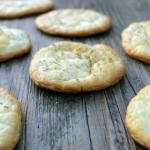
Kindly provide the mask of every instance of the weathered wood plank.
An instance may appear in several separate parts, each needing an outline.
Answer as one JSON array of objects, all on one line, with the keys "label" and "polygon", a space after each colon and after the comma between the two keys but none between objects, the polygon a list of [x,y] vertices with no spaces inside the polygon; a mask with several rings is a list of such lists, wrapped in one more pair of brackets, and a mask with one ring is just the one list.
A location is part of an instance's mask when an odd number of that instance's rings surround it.
[{"label": "weathered wood plank", "polygon": [[[20,140],[15,149],[22,150],[31,150],[35,149],[40,150],[107,150],[145,150],[139,144],[135,143],[129,134],[125,126],[125,121],[126,109],[131,99],[136,95],[139,90],[148,84],[150,84],[150,66],[139,61],[133,59],[126,55],[121,46],[121,37],[120,35],[123,29],[127,27],[131,22],[149,20],[150,14],[150,2],[147,0],[143,1],[137,0],[113,0],[113,2],[110,0],[90,0],[86,1],[74,0],[72,1],[64,0],[60,2],[59,0],[54,0],[55,9],[74,8],[83,8],[96,10],[109,16],[112,21],[112,29],[104,34],[81,38],[70,38],[46,35],[37,29],[34,24],[34,20],[39,15],[34,15],[17,19],[7,20],[0,20],[0,25],[4,25],[8,27],[23,29],[29,34],[32,42],[32,48],[29,54],[23,56],[6,62],[0,63],[0,74],[1,78],[0,82],[0,86],[11,92],[18,100],[21,103],[23,115],[22,122],[22,130]],[[54,92],[39,88],[32,82],[29,76],[29,70],[30,62],[35,53],[40,49],[58,41],[70,41],[70,40],[84,43],[92,45],[99,43],[103,43],[113,48],[123,59],[126,67],[126,76],[116,85],[101,91],[73,95],[71,94],[68,95],[60,93]]]}]

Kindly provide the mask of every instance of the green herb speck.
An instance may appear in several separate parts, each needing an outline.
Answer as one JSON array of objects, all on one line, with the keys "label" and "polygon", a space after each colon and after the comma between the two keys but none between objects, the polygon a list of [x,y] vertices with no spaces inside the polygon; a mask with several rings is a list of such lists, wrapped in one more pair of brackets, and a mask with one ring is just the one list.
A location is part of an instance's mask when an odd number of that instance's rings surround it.
[{"label": "green herb speck", "polygon": [[10,107],[8,106],[3,106],[8,109]]},{"label": "green herb speck", "polygon": [[93,52],[93,48],[92,50],[89,52]]}]

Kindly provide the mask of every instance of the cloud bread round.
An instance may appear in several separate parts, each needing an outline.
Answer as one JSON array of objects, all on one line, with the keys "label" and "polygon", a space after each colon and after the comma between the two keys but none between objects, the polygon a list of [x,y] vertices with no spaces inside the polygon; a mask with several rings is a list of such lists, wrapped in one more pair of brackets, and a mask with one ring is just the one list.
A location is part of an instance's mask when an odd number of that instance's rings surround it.
[{"label": "cloud bread round", "polygon": [[139,22],[133,23],[126,28],[122,33],[122,45],[126,53],[131,57],[142,61],[146,63],[150,64],[150,39],[150,21],[145,21],[147,22]]},{"label": "cloud bread round", "polygon": [[110,28],[111,24],[111,23],[110,19],[106,16],[102,14],[91,10],[79,9],[65,9],[63,10],[58,10],[52,11],[48,13],[44,14],[40,16],[36,19],[35,23],[37,27],[38,28],[44,32],[49,34],[56,35],[68,36],[77,37],[87,36],[104,32]]},{"label": "cloud bread round", "polygon": [[24,55],[24,54],[29,52],[31,46],[31,42],[28,35],[23,31],[22,30],[14,29],[10,29],[6,27],[0,26],[0,62],[5,61],[12,58],[17,57]]},{"label": "cloud bread round", "polygon": [[127,109],[126,122],[126,126],[129,131],[129,132],[136,142],[137,142],[143,146],[149,149],[150,149],[150,85],[144,88],[133,98],[129,104]]},{"label": "cloud bread round", "polygon": [[21,124],[22,112],[21,107],[18,101],[11,93],[4,89],[0,88],[0,150],[11,150],[15,147],[19,140],[21,131]]},{"label": "cloud bread round", "polygon": [[102,44],[98,44],[92,47],[88,45],[79,43],[71,42],[59,42],[42,49],[36,53],[32,61],[30,67],[30,75],[31,79],[35,82],[35,84],[41,87],[56,91],[67,93],[75,93],[89,91],[95,91],[103,89],[107,87],[111,86],[119,81],[123,77],[125,72],[125,68],[122,59],[116,54],[114,50],[113,50],[107,46]]},{"label": "cloud bread round", "polygon": [[15,0],[1,0],[0,3],[0,18],[14,18],[23,16],[36,13],[40,13],[50,10],[53,6],[53,2],[50,0],[19,0],[21,1]]}]

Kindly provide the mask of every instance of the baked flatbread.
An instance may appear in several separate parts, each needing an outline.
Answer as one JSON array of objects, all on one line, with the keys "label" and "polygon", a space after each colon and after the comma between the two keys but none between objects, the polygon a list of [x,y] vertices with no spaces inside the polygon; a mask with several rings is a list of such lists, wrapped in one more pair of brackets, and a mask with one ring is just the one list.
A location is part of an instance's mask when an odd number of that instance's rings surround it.
[{"label": "baked flatbread", "polygon": [[126,28],[122,33],[122,45],[126,53],[131,57],[135,59],[137,59],[149,64],[150,64],[150,41],[149,43],[150,35],[150,21],[145,21],[147,22],[139,22],[133,23]]},{"label": "baked flatbread", "polygon": [[16,99],[11,93],[4,89],[0,88],[0,150],[11,150],[15,147],[19,140],[21,131],[21,124],[22,112],[20,104]]},{"label": "baked flatbread", "polygon": [[36,26],[41,30],[46,33],[54,35],[60,35],[65,36],[80,37],[87,36],[100,33],[107,31],[110,27],[111,26],[111,22],[109,18],[106,16],[102,14],[91,10],[79,9],[65,9],[63,10],[58,10],[52,11],[48,13],[42,15],[37,18],[35,22]]},{"label": "baked flatbread", "polygon": [[31,79],[35,82],[35,84],[41,87],[56,91],[67,93],[75,93],[89,91],[95,91],[103,89],[113,85],[119,81],[123,77],[125,72],[125,68],[122,59],[116,54],[114,50],[113,50],[107,46],[102,44],[98,44],[92,47],[88,45],[79,43],[71,42],[60,42],[53,44],[48,47],[42,49],[36,53],[31,63],[30,68],[30,75]]},{"label": "baked flatbread", "polygon": [[18,0],[20,1],[16,0],[0,0],[0,18],[14,18],[23,16],[37,13],[41,13],[49,10],[53,7],[53,2],[50,0]]},{"label": "baked flatbread", "polygon": [[129,132],[135,141],[139,143],[141,145],[149,149],[150,149],[150,85],[144,88],[133,98],[129,104],[127,109],[126,122],[126,126]]},{"label": "baked flatbread", "polygon": [[14,29],[10,29],[6,27],[0,26],[0,62],[5,61],[9,59],[11,59],[15,57],[18,57],[24,55],[24,54],[29,52],[31,46],[31,42],[28,35],[23,31],[22,30]]}]

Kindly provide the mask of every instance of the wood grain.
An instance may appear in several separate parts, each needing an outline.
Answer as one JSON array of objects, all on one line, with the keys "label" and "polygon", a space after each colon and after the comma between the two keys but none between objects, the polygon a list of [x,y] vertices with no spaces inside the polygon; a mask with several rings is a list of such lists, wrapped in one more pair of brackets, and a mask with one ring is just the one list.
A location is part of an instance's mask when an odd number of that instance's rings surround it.
[{"label": "wood grain", "polygon": [[[93,36],[82,38],[70,38],[46,35],[37,29],[34,24],[35,19],[39,14],[16,19],[6,20],[0,20],[0,25],[25,30],[30,36],[32,43],[32,47],[30,53],[18,58],[7,61],[0,64],[0,74],[1,78],[0,83],[0,87],[4,88],[12,93],[18,100],[21,104],[23,112],[21,137],[19,142],[15,149],[16,150],[146,150],[133,140],[129,134],[125,126],[125,118],[127,106],[130,101],[138,92],[142,88],[149,84],[150,84],[150,66],[139,61],[133,59],[126,55],[121,46],[121,31],[133,22],[149,20],[150,14],[150,1],[148,0],[143,1],[139,0],[87,0],[83,1],[79,0],[62,0],[64,1],[54,0],[55,8],[53,9],[76,8],[82,8],[91,9],[108,15],[112,21],[112,26],[111,30],[105,33]],[[104,90],[95,92],[90,92],[78,94],[64,94],[46,90],[38,87],[32,82],[29,76],[29,66],[32,58],[38,50],[58,41],[74,41],[93,45],[103,43],[113,48],[123,59],[126,67],[126,72],[124,77],[120,82],[113,86]]]}]

